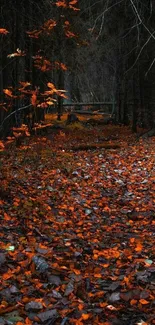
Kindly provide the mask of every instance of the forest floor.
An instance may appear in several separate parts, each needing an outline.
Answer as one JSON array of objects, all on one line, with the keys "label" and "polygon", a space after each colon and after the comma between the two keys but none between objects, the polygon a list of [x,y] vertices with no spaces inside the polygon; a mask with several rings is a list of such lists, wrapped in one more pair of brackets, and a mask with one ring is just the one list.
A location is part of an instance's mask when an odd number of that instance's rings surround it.
[{"label": "forest floor", "polygon": [[[35,136],[28,138],[18,149],[12,144],[7,150],[0,153],[0,303],[0,324],[31,325],[45,324],[68,325],[144,325],[155,324],[155,217],[154,180],[153,170],[154,166],[155,138],[137,139],[127,127],[113,126],[85,127],[74,125],[44,136]],[[85,146],[86,144],[91,146],[80,150],[79,145]]]}]

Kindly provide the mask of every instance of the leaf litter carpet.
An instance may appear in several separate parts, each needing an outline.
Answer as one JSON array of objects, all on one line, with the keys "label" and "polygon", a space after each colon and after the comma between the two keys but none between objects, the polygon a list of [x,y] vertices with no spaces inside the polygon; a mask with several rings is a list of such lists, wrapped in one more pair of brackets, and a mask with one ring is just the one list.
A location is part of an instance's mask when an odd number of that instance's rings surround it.
[{"label": "leaf litter carpet", "polygon": [[[154,169],[154,155],[155,143],[153,138],[135,141],[134,137],[118,127],[114,127],[113,136],[104,137],[102,129],[82,134],[81,131],[65,132],[59,131],[56,135],[31,139],[27,145],[11,149],[1,155],[0,176],[0,292],[0,325],[10,324],[23,325],[53,324],[98,325],[155,324],[155,254]],[[99,148],[74,152],[73,146],[80,143],[99,143],[104,140],[119,144],[120,148],[109,150]]]}]

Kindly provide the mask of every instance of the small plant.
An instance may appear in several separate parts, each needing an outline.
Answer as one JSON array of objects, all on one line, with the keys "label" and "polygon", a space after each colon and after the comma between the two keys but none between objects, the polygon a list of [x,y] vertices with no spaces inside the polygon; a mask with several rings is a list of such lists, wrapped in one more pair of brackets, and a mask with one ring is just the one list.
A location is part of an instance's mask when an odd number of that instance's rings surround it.
[{"label": "small plant", "polygon": [[76,123],[73,123],[69,125],[68,124],[66,128],[72,130],[78,129],[83,130],[85,129],[83,125],[79,122],[74,122]]}]

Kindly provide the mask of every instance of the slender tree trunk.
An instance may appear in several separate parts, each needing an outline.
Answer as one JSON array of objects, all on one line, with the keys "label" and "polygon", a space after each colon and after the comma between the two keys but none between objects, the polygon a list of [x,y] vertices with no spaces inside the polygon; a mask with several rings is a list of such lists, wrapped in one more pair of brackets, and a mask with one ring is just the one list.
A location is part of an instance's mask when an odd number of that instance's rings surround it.
[{"label": "slender tree trunk", "polygon": [[[61,116],[63,112],[63,98],[59,96],[58,98],[57,109],[57,120],[61,120]],[[60,70],[58,76],[58,89],[64,89],[64,75],[63,71]]]},{"label": "slender tree trunk", "polygon": [[136,71],[133,76],[133,99],[132,114],[132,130],[135,134],[137,131],[137,121],[138,105],[137,93],[136,89],[137,91],[136,86]]}]

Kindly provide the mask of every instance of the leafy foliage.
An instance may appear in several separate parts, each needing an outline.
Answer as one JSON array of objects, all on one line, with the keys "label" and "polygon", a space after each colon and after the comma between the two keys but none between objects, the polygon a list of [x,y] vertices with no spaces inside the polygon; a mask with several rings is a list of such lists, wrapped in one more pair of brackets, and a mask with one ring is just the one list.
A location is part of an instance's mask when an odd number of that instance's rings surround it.
[{"label": "leafy foliage", "polygon": [[[44,110],[57,102],[61,102],[61,98],[67,98],[64,89],[64,83],[58,79],[64,80],[64,73],[68,68],[64,62],[65,58],[60,48],[64,45],[66,49],[65,39],[77,39],[78,37],[72,29],[71,18],[73,12],[76,16],[78,1],[57,1],[46,3],[42,2],[40,7],[34,0],[33,4],[21,1],[19,7],[15,2],[12,6],[12,16],[15,17],[15,21],[9,20],[6,24],[7,28],[0,28],[2,53],[2,75],[0,87],[1,98],[0,111],[0,137],[5,138],[10,133],[12,126],[21,127],[22,124],[27,124],[30,133],[37,122],[38,126],[44,119]],[[4,22],[8,16],[8,7],[4,5],[3,11],[4,13]],[[50,73],[55,69],[57,73]],[[34,13],[37,18],[33,19]],[[24,23],[20,24],[23,18]]]}]

